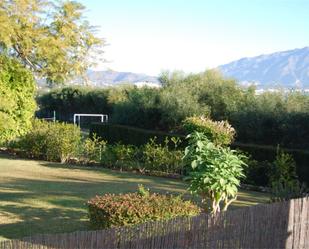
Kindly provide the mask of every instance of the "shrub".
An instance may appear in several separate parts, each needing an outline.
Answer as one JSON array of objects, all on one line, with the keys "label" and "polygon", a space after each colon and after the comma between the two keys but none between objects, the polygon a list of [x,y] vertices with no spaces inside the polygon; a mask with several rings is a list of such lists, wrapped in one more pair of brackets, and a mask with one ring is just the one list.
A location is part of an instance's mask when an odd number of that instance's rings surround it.
[{"label": "shrub", "polygon": [[34,98],[35,90],[35,81],[31,72],[22,66],[18,61],[9,58],[3,55],[0,55],[0,125],[0,143],[4,143],[10,141],[18,136],[23,135],[31,128],[31,121],[33,117],[36,106]]},{"label": "shrub", "polygon": [[208,118],[201,116],[200,117],[194,116],[195,117],[190,117],[186,118],[183,122],[183,128],[189,133],[195,132],[195,131],[204,133],[210,141],[211,141],[217,145],[228,145],[232,143],[234,139],[236,133],[234,128],[226,121],[214,121]]},{"label": "shrub", "polygon": [[27,152],[28,156],[36,158],[41,158],[52,161],[59,161],[63,163],[67,161],[71,157],[77,155],[80,145],[80,141],[81,137],[80,130],[77,126],[71,124],[59,123],[52,123],[44,121],[38,120],[34,120],[33,123],[32,130],[24,136],[20,138],[20,141],[16,144],[19,148]]},{"label": "shrub", "polygon": [[[167,173],[177,173],[181,174],[183,171],[183,160],[182,162],[183,151],[178,148],[181,141],[177,138],[173,137],[170,140],[167,136],[163,145],[156,143],[156,139],[151,139],[143,148],[143,156],[145,168],[150,171],[159,171]],[[174,148],[170,148],[169,144],[174,144]]]},{"label": "shrub", "polygon": [[113,227],[132,225],[150,221],[161,220],[165,220],[177,217],[198,215],[200,213],[200,209],[190,201],[183,201],[178,195],[177,197],[173,196],[150,193],[146,189],[141,189],[138,193],[118,194],[120,195],[110,194],[106,194],[103,196],[97,196],[91,199],[87,202],[90,221],[94,228],[99,229]]},{"label": "shrub", "polygon": [[282,181],[275,183],[277,184],[272,185],[271,192],[271,202],[286,201],[296,198],[300,198],[304,197],[309,196],[309,191],[304,183],[301,184],[298,180],[293,180],[289,181]]},{"label": "shrub", "polygon": [[138,169],[141,159],[139,159],[139,148],[135,146],[131,145],[126,145],[118,143],[114,145],[109,145],[103,152],[102,156],[101,161],[102,164],[108,167],[114,168],[122,170],[127,170]]},{"label": "shrub", "polygon": [[306,188],[305,184],[301,184],[298,179],[296,171],[296,164],[292,156],[284,152],[278,147],[277,150],[277,155],[275,161],[274,161],[271,169],[269,178],[270,182],[271,190],[271,201],[283,201],[288,200],[294,198],[300,198],[305,196],[308,191]]},{"label": "shrub", "polygon": [[207,137],[202,133],[194,132],[188,136],[189,140],[189,145],[186,149],[184,159],[190,163],[191,171],[188,178],[190,182],[189,190],[193,193],[201,196],[203,202],[210,200],[211,204],[208,208],[215,214],[220,211],[220,205],[223,201],[223,211],[226,211],[231,202],[236,200],[238,188],[240,184],[240,178],[244,177],[243,171],[243,167],[245,164],[243,161],[243,156],[241,156],[235,151],[223,147],[217,146],[213,143],[209,141]]},{"label": "shrub", "polygon": [[85,158],[89,161],[91,161],[100,162],[102,158],[102,154],[105,149],[106,149],[107,143],[106,141],[102,140],[94,134],[92,137],[93,138],[87,138],[83,143],[83,147],[82,145],[83,150],[83,154]]},{"label": "shrub", "polygon": [[[246,175],[249,174],[251,175],[245,180],[252,180],[257,185],[261,184],[265,186],[269,183],[269,171],[271,167],[270,164],[275,160],[277,153],[277,148],[273,146],[267,146],[252,144],[233,143],[231,147],[234,149],[239,149],[251,155],[253,160],[257,161],[258,165],[255,165],[259,168],[258,170],[255,166],[251,167],[251,162],[248,164],[249,166],[246,172]],[[309,152],[304,150],[290,149],[280,149],[283,151],[291,155],[296,163],[296,168],[298,177],[300,181],[309,184],[309,169],[308,165],[309,157]],[[247,173],[252,169],[254,172]]]}]

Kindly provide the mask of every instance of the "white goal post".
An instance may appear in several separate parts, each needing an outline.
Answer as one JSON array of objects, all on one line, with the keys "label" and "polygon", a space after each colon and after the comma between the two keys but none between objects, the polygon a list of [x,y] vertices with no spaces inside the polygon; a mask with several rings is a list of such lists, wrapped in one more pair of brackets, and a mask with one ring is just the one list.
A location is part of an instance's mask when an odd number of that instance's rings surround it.
[{"label": "white goal post", "polygon": [[101,121],[102,123],[104,122],[108,122],[108,115],[106,114],[81,114],[77,113],[79,114],[74,114],[73,119],[75,125],[77,120],[78,120],[78,124],[80,124],[80,119],[82,116],[95,117],[101,117]]}]

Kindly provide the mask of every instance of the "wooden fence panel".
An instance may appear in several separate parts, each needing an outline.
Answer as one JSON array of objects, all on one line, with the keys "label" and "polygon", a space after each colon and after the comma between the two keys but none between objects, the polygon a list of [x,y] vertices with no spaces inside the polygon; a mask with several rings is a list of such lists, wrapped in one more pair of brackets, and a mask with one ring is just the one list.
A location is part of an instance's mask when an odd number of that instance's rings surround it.
[{"label": "wooden fence panel", "polygon": [[166,221],[151,222],[131,227],[124,227],[95,231],[76,232],[63,234],[51,234],[39,235],[18,240],[10,240],[0,242],[0,248],[7,249],[85,249],[160,249],[183,248],[183,249],[206,248],[226,249],[231,248],[294,248],[301,249],[309,248],[309,198],[303,198],[289,201],[271,204],[261,205],[226,212],[214,217],[207,214],[202,214],[198,216],[189,218],[185,217]]}]

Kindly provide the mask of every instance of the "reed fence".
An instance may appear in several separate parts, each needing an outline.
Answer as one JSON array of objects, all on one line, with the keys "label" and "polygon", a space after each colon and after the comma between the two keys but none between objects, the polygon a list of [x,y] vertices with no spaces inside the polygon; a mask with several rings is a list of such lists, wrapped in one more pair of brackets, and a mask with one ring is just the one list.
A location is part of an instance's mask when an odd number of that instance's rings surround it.
[{"label": "reed fence", "polygon": [[157,248],[171,249],[215,248],[219,249],[242,248],[276,248],[309,249],[309,198],[303,198],[289,201],[271,204],[259,205],[226,212],[215,217],[205,214],[189,218],[181,218],[165,221],[152,222],[130,227],[113,228],[99,231],[93,231],[77,232],[62,234],[57,234],[39,235],[16,240],[0,241],[0,248],[7,249],[23,249],[27,248],[36,249],[85,249],[159,249]]}]

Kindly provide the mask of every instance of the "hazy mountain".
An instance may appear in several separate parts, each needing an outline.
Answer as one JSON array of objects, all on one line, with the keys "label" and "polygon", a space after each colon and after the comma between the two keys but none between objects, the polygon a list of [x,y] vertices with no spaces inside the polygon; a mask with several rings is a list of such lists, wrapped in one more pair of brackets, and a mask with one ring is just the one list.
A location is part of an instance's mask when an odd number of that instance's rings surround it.
[{"label": "hazy mountain", "polygon": [[244,58],[218,67],[225,76],[236,78],[241,84],[248,84],[254,82],[260,88],[274,88],[279,86],[286,88],[309,88],[309,47],[305,47],[305,48],[273,53],[271,54],[256,56],[258,57]]},{"label": "hazy mountain", "polygon": [[136,83],[134,84],[149,83],[151,86],[151,83],[159,84],[158,78],[153,76],[151,76],[144,74],[140,74],[129,72],[119,72],[110,70],[106,71],[95,71],[89,70],[87,73],[87,77],[90,83],[97,86],[113,85],[117,84],[126,83]]}]

